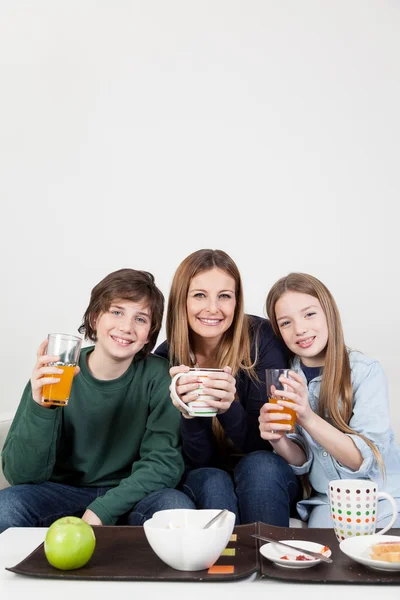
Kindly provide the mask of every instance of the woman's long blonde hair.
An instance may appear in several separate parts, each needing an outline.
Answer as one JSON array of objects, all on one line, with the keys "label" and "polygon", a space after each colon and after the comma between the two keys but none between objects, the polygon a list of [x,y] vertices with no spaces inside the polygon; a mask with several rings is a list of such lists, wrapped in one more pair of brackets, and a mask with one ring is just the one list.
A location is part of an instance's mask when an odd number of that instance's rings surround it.
[{"label": "woman's long blonde hair", "polygon": [[[224,334],[217,348],[214,366],[219,369],[229,365],[232,369],[232,374],[235,378],[239,369],[246,370],[253,379],[258,380],[254,368],[256,357],[254,363],[251,358],[251,349],[250,324],[247,316],[244,312],[244,305],[243,288],[240,273],[237,266],[231,257],[222,250],[201,249],[194,252],[184,259],[177,269],[174,276],[170,291],[167,310],[166,325],[167,338],[171,365],[177,365],[184,364],[190,366],[195,366],[195,349],[187,314],[187,301],[190,284],[193,278],[199,274],[215,268],[220,269],[233,279],[235,283],[235,296],[236,302],[233,321],[230,327]],[[223,430],[214,416],[213,421],[213,431],[218,441],[222,442],[224,438]]]},{"label": "woman's long blonde hair", "polygon": [[291,273],[276,282],[269,291],[266,301],[266,311],[276,335],[284,342],[276,319],[275,308],[277,302],[283,294],[289,291],[307,294],[318,299],[326,316],[328,332],[328,338],[318,406],[319,416],[330,421],[336,428],[346,434],[357,435],[366,442],[371,449],[382,473],[384,473],[384,465],[381,454],[373,443],[363,435],[353,430],[349,425],[353,410],[353,392],[351,380],[351,372],[348,352],[344,341],[344,337],[340,314],[333,296],[324,284],[316,278],[308,274],[300,273]]},{"label": "woman's long blonde hair", "polygon": [[215,362],[216,369],[229,365],[232,369],[232,375],[235,376],[240,368],[248,371],[255,377],[254,367],[250,354],[251,344],[248,317],[244,313],[244,303],[242,283],[239,271],[235,263],[230,256],[221,250],[201,249],[191,254],[183,260],[175,272],[169,296],[166,321],[167,340],[169,344],[170,360],[173,365],[183,364],[194,367],[193,358],[195,351],[187,314],[187,300],[191,280],[200,273],[216,268],[221,270],[234,279],[236,303],[232,325],[224,334],[216,351]]}]

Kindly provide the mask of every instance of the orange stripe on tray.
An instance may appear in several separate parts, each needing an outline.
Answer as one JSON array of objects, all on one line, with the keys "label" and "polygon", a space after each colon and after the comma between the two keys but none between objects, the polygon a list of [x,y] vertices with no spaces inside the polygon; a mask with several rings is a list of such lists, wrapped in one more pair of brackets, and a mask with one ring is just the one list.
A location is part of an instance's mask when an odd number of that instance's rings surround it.
[{"label": "orange stripe on tray", "polygon": [[208,569],[208,574],[230,574],[234,573],[234,566],[232,565],[214,565]]}]

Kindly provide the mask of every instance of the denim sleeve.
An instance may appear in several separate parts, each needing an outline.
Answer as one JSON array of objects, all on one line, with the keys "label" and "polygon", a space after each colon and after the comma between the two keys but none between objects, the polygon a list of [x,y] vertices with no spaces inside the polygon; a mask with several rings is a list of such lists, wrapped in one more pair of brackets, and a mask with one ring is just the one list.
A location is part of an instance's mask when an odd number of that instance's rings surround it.
[{"label": "denim sleeve", "polygon": [[[386,377],[380,364],[376,361],[370,364],[357,365],[357,371],[353,379],[353,413],[349,425],[354,431],[361,434],[371,441],[377,448],[384,460],[388,452],[390,443],[390,426],[388,393]],[[374,467],[375,458],[371,449],[365,441],[357,435],[347,433],[351,438],[361,453],[363,461],[359,469],[354,471],[332,458],[334,466],[337,472],[338,478],[367,478]]]},{"label": "denim sleeve", "polygon": [[313,459],[313,455],[310,449],[304,436],[298,431],[294,433],[287,434],[288,439],[299,445],[306,455],[306,461],[300,466],[289,464],[295,475],[303,475],[307,473],[311,470]]}]

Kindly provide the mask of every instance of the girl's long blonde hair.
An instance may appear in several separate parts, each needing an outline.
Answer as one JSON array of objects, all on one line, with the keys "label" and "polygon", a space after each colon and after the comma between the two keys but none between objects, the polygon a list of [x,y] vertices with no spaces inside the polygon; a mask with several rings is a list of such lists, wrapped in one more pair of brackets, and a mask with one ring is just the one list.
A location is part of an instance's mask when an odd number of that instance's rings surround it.
[{"label": "girl's long blonde hair", "polygon": [[[246,370],[253,379],[257,380],[253,362],[251,358],[251,340],[250,333],[251,325],[247,316],[244,312],[244,303],[243,288],[240,273],[237,266],[231,257],[222,250],[201,249],[194,252],[184,259],[175,272],[169,295],[166,320],[166,329],[170,360],[171,365],[177,365],[184,364],[190,366],[195,366],[195,349],[187,314],[187,301],[190,284],[193,278],[199,274],[215,268],[220,269],[233,279],[235,283],[235,296],[236,302],[233,321],[230,327],[223,335],[216,352],[214,366],[219,369],[229,365],[232,369],[232,374],[235,378],[239,369]],[[218,440],[223,438],[223,431],[218,421],[214,416],[213,421],[213,430]]]},{"label": "girl's long blonde hair", "polygon": [[344,341],[344,337],[340,314],[333,296],[324,284],[316,278],[308,274],[300,273],[291,273],[276,282],[269,291],[266,301],[266,311],[276,335],[283,340],[276,318],[275,309],[276,303],[283,294],[289,291],[297,292],[310,295],[318,299],[326,316],[328,331],[328,338],[318,406],[319,416],[330,421],[336,428],[346,434],[357,435],[366,442],[371,449],[382,473],[384,474],[384,464],[380,452],[368,438],[352,429],[349,424],[353,411],[353,392],[351,380],[351,372],[348,352]]}]

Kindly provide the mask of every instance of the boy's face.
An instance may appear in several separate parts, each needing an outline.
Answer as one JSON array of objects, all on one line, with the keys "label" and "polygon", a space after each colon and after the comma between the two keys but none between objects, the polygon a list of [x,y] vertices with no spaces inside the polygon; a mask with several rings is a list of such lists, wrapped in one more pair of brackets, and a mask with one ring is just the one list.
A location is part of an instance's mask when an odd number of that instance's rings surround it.
[{"label": "boy's face", "polygon": [[106,312],[102,313],[96,318],[95,325],[97,339],[96,344],[96,351],[101,352],[107,358],[115,362],[125,362],[130,363],[134,357],[144,346],[148,341],[151,324],[151,313],[145,301],[139,303],[126,300],[115,300]]}]

